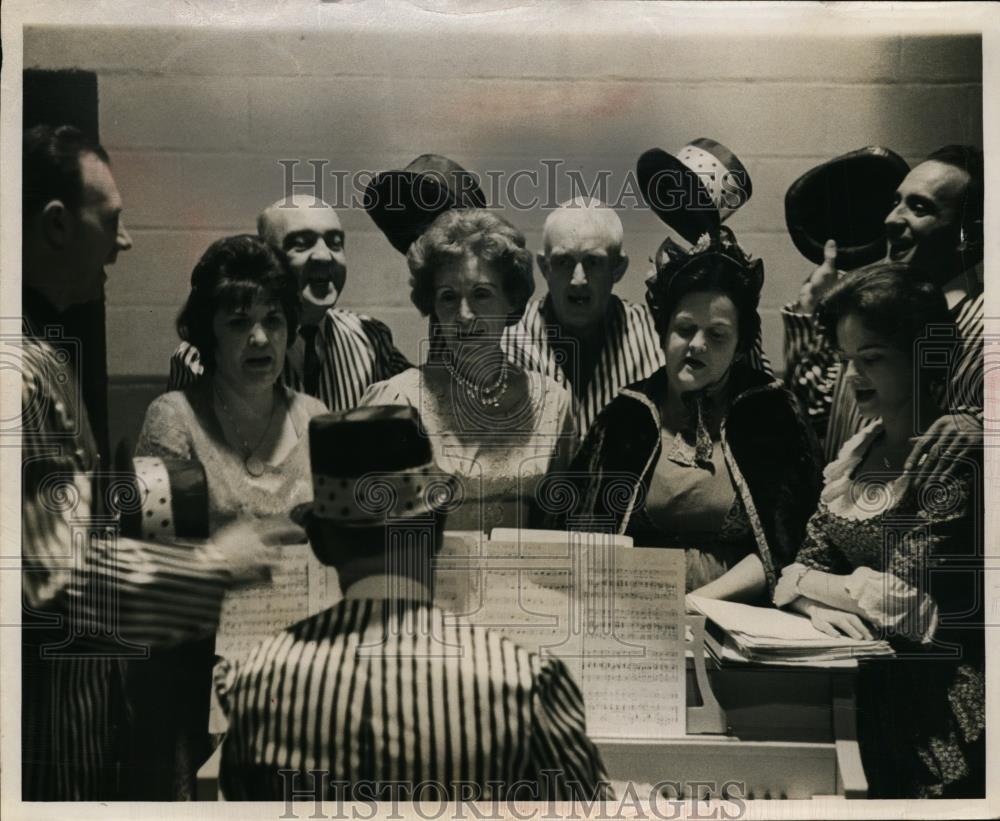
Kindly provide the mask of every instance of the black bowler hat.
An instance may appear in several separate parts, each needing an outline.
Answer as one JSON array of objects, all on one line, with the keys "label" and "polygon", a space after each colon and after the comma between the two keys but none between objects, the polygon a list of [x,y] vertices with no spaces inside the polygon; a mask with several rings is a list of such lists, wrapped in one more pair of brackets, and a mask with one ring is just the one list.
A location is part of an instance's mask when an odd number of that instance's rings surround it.
[{"label": "black bowler hat", "polygon": [[119,527],[123,536],[150,541],[170,542],[176,539],[207,539],[209,535],[209,511],[207,479],[200,461],[157,457],[132,457],[132,447],[125,440],[119,444],[115,458],[116,475],[107,489],[109,508],[119,516]]},{"label": "black bowler hat", "polygon": [[402,406],[360,408],[313,417],[308,425],[314,501],[295,507],[291,519],[302,526],[310,516],[345,526],[368,527],[436,512],[449,512],[459,503],[460,485],[454,476],[440,470],[435,463],[429,439],[423,430],[416,409]]},{"label": "black bowler hat", "polygon": [[752,193],[752,184],[748,171],[735,154],[725,146],[709,138],[696,138],[680,149],[675,156],[657,147],[644,152],[637,161],[637,175],[641,191],[647,204],[662,221],[674,229],[689,242],[696,243],[704,233],[716,238],[723,222],[748,201]]},{"label": "black bowler hat", "polygon": [[366,188],[364,201],[367,212],[395,249],[405,255],[410,246],[431,224],[438,215],[449,210],[487,206],[475,175],[448,158],[434,154],[423,154],[411,162],[405,169],[379,173]]},{"label": "black bowler hat", "polygon": [[891,210],[896,189],[909,171],[909,166],[900,156],[881,146],[868,146],[839,156],[808,171],[791,184],[785,198],[786,224],[795,246],[807,259],[818,265],[824,262],[824,247],[827,240],[834,239],[837,244],[837,267],[848,271],[884,258],[886,251],[885,217]]}]

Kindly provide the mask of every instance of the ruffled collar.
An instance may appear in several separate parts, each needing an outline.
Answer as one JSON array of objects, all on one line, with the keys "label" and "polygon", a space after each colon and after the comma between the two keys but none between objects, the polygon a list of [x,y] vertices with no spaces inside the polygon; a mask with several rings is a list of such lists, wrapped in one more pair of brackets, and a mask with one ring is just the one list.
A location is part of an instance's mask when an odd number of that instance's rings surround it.
[{"label": "ruffled collar", "polygon": [[875,476],[873,481],[859,484],[853,475],[877,437],[881,434],[883,427],[881,420],[876,419],[844,443],[836,459],[825,467],[823,472],[824,484],[820,498],[821,503],[832,513],[840,517],[859,521],[873,518],[882,514],[894,507],[901,501],[910,483],[910,473],[904,473],[897,477],[880,482]]}]

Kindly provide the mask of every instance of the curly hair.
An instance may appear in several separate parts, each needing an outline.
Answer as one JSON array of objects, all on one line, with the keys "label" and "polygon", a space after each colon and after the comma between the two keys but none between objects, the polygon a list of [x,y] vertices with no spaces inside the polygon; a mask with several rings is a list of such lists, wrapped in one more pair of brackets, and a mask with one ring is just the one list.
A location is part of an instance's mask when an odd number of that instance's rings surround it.
[{"label": "curly hair", "polygon": [[510,325],[519,320],[535,288],[531,254],[527,249],[524,235],[507,220],[485,209],[449,210],[439,216],[427,231],[411,244],[407,254],[407,260],[410,271],[411,300],[423,316],[433,316],[435,288],[435,276],[442,266],[471,254],[481,261],[488,263],[501,274],[503,292],[513,308],[507,320]]},{"label": "curly hair", "polygon": [[289,341],[293,339],[298,329],[300,306],[297,283],[284,254],[254,235],[242,234],[219,239],[210,245],[193,269],[191,276],[191,291],[175,323],[179,336],[197,348],[202,362],[208,371],[214,370],[216,341],[213,330],[214,316],[219,309],[246,308],[256,299],[279,304],[286,320]]},{"label": "curly hair", "polygon": [[761,321],[758,311],[759,297],[763,279],[763,266],[761,260],[753,260],[741,248],[730,230],[723,227],[719,236],[713,239],[706,236],[690,251],[686,251],[668,238],[661,245],[655,257],[657,270],[656,276],[647,281],[646,300],[654,319],[654,325],[661,339],[666,335],[671,318],[683,297],[695,292],[716,291],[729,297],[737,309],[739,320],[737,350],[745,353],[754,346],[760,331]]},{"label": "curly hair", "polygon": [[834,348],[838,348],[837,325],[846,315],[857,315],[864,325],[876,331],[901,350],[912,354],[915,343],[926,336],[930,328],[947,332],[941,335],[942,341],[949,346],[954,343],[955,324],[942,291],[930,281],[930,277],[915,266],[902,262],[879,262],[854,271],[836,283],[816,307],[816,319],[825,338]]}]

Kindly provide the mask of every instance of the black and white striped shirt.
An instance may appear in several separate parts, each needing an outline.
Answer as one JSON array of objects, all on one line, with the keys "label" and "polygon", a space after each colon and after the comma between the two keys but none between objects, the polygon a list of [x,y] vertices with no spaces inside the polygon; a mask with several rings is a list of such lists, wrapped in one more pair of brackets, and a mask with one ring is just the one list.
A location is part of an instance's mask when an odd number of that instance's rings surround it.
[{"label": "black and white striped shirt", "polygon": [[[165,646],[213,632],[230,574],[210,547],[184,547],[135,541],[117,536],[110,520],[93,517],[94,509],[109,507],[93,497],[98,459],[85,410],[65,357],[42,338],[30,335],[24,339],[22,361],[22,601],[22,800],[112,800],[118,797],[118,772],[123,711],[122,692],[123,660],[147,652],[150,646]],[[104,475],[107,493],[114,491],[114,476]]]},{"label": "black and white striped shirt", "polygon": [[[333,412],[355,408],[368,386],[387,379],[413,366],[394,345],[391,332],[381,321],[333,307],[323,316],[313,343],[320,368],[316,386],[305,385],[305,340],[302,334],[289,344],[281,379],[288,388],[316,396]],[[197,348],[183,341],[171,357],[168,390],[183,390],[203,374],[204,368]]]},{"label": "black and white striped shirt", "polygon": [[230,720],[222,756],[221,785],[229,800],[333,799],[342,800],[456,800],[461,798],[551,800],[605,796],[607,777],[598,751],[586,734],[583,699],[563,664],[554,658],[544,661],[499,634],[450,615],[424,601],[351,596],[350,588],[342,602],[262,642],[244,662],[221,662],[216,671],[216,689]]},{"label": "black and white striped shirt", "polygon": [[576,385],[571,375],[565,372],[562,354],[554,344],[563,338],[547,297],[529,302],[522,319],[505,331],[503,343],[510,360],[526,370],[540,371],[569,389],[574,401],[573,405],[579,436],[583,436],[603,408],[626,386],[649,376],[666,363],[652,316],[646,306],[627,302],[612,295],[609,304],[603,346],[592,375],[576,375]]},{"label": "black and white striped shirt", "polygon": [[[666,364],[661,341],[655,327],[652,315],[645,305],[629,303],[611,294],[606,321],[605,340],[596,364],[594,373],[589,375],[576,374],[578,386],[564,369],[563,354],[554,343],[564,338],[547,297],[530,302],[521,321],[505,330],[503,344],[511,361],[525,369],[540,371],[568,388],[573,398],[578,435],[582,439],[598,415],[615,397],[621,389],[650,376]],[[750,366],[772,376],[771,366],[763,350],[761,337],[758,333],[756,343],[749,355]]]}]

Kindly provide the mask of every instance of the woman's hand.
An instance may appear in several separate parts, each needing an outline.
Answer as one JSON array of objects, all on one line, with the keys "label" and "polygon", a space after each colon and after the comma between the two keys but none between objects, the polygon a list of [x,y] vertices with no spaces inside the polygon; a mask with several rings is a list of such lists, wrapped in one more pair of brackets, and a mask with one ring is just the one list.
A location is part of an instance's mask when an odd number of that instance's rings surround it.
[{"label": "woman's hand", "polygon": [[872,640],[874,637],[865,622],[856,614],[833,608],[825,607],[813,602],[804,605],[801,609],[810,619],[814,627],[824,633],[833,637],[840,637],[844,636],[854,639]]}]

